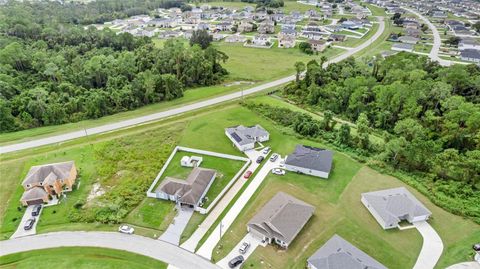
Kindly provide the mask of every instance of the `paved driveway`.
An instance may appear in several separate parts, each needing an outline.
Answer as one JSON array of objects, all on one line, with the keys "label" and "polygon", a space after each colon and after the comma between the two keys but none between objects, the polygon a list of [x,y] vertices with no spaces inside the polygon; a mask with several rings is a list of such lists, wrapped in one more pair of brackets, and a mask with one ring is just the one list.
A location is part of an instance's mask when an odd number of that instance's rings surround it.
[{"label": "paved driveway", "polygon": [[[40,217],[43,210],[43,205],[39,215],[36,217],[32,217],[31,214],[35,206],[33,205],[32,205],[27,207],[25,212],[20,223],[15,232],[11,237],[12,238],[16,238],[25,236],[34,235],[36,234],[36,227],[38,223]],[[29,231],[24,230],[24,226],[26,222],[26,221],[31,218],[36,218],[36,220],[32,228],[33,229],[27,230]]]},{"label": "paved driveway", "polygon": [[[260,244],[261,243],[259,239],[258,238],[254,238],[250,233],[247,233],[247,234],[232,250],[229,254],[217,263],[218,266],[225,269],[229,269],[228,262],[235,257],[241,255],[243,256],[246,261],[248,258]],[[250,243],[250,247],[249,248],[245,254],[240,254],[239,249],[244,241]]]},{"label": "paved driveway", "polygon": [[200,269],[219,269],[218,266],[199,256],[166,242],[136,235],[128,235],[115,232],[57,232],[0,241],[0,256],[38,249],[79,246],[82,247],[98,247],[109,248],[127,251],[150,257],[167,263],[181,269],[189,269],[193,268]]},{"label": "paved driveway", "polygon": [[457,264],[448,267],[445,269],[480,269],[480,262],[465,262]]},{"label": "paved driveway", "polygon": [[[246,182],[252,179],[245,179],[242,174],[224,196],[210,212],[204,221],[202,222],[189,239],[182,244],[181,247],[192,252],[194,252],[199,242],[207,232],[210,229],[217,219],[228,205],[238,193]],[[262,155],[261,151],[250,150],[245,152],[245,153],[252,161],[246,170],[254,172],[258,167],[260,165],[255,162],[258,156]]]},{"label": "paved driveway", "polygon": [[204,243],[196,253],[208,259],[211,259],[212,253],[214,248],[231,225],[252,196],[254,194],[265,178],[271,171],[272,168],[278,167],[281,160],[281,158],[277,158],[276,162],[270,162],[267,158],[263,163],[263,165],[245,190],[224,217]]},{"label": "paved driveway", "polygon": [[190,208],[177,207],[178,209],[177,214],[172,223],[168,227],[166,231],[158,239],[178,246],[180,242],[181,234],[182,234],[190,219],[193,214],[194,210]]},{"label": "paved driveway", "polygon": [[443,251],[443,244],[441,239],[437,233],[429,223],[424,221],[414,223],[414,225],[423,237],[423,243],[422,248],[418,257],[415,265],[412,269],[433,269],[440,257]]}]

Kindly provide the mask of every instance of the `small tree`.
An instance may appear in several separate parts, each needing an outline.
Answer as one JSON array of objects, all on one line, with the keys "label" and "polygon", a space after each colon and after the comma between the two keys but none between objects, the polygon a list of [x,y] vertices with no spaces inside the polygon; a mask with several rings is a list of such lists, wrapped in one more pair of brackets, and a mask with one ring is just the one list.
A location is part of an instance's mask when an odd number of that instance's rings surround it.
[{"label": "small tree", "polygon": [[295,63],[296,75],[296,83],[300,82],[299,81],[300,75],[305,69],[305,64],[302,62],[299,61]]},{"label": "small tree", "polygon": [[202,49],[206,49],[209,46],[213,39],[211,35],[205,30],[197,30],[192,33],[192,37],[190,39],[190,45],[193,46],[194,44],[198,44]]}]

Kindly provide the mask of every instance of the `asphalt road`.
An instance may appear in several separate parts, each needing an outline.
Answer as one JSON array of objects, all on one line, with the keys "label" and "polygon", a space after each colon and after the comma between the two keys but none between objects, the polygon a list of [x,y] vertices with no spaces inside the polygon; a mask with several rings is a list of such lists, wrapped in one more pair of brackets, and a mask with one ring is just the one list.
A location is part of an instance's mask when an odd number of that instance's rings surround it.
[{"label": "asphalt road", "polygon": [[128,235],[115,232],[57,232],[37,235],[36,235],[1,241],[0,242],[0,256],[21,252],[39,249],[62,247],[98,247],[122,250],[131,252],[157,259],[181,269],[189,269],[193,268],[204,269],[219,269],[218,266],[203,258],[181,248],[165,242],[135,235]]},{"label": "asphalt road", "polygon": [[[0,147],[0,154],[6,153],[58,143],[87,136],[116,130],[177,115],[199,109],[240,98],[244,95],[250,95],[266,89],[272,88],[293,81],[296,75],[292,75],[242,91],[237,92],[203,101],[198,102],[180,107],[152,114],[131,119],[87,129],[43,138],[20,143],[12,144]],[[385,25],[382,17],[376,17],[379,21],[380,26],[378,30],[369,40],[354,48],[325,63],[324,66],[341,61],[366,48],[377,39],[378,39],[385,29]]]}]

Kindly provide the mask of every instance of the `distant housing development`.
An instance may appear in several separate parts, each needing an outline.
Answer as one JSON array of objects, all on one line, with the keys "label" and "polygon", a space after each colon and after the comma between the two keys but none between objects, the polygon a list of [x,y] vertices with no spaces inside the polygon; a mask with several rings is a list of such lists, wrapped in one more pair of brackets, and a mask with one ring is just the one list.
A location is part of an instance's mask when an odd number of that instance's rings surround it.
[{"label": "distant housing development", "polygon": [[264,142],[269,140],[269,133],[261,126],[257,124],[256,126],[246,127],[242,125],[231,127],[225,129],[225,133],[227,136],[240,151],[244,151],[249,150],[254,148],[256,142]]},{"label": "distant housing development", "polygon": [[307,260],[307,268],[312,269],[344,269],[348,268],[353,269],[355,268],[360,269],[388,269],[386,267],[362,251],[351,244],[340,236],[335,234],[319,249]]},{"label": "distant housing development", "polygon": [[362,194],[361,200],[380,225],[385,229],[397,228],[400,222],[405,220],[411,223],[428,220],[431,214],[432,213],[404,187],[396,188],[377,191]]},{"label": "distant housing development", "polygon": [[282,192],[279,192],[248,222],[247,229],[253,236],[265,241],[269,244],[275,243],[284,248],[288,248],[289,244],[293,241],[298,234],[311,217],[315,209],[315,207]]},{"label": "distant housing development", "polygon": [[62,193],[71,191],[77,176],[77,170],[73,161],[65,162],[35,166],[31,167],[27,175],[21,184],[25,190],[20,200],[23,205],[25,206],[37,204],[48,203],[51,197],[58,198]]},{"label": "distant housing development", "polygon": [[301,173],[315,176],[324,178],[328,178],[332,167],[333,157],[333,152],[329,150],[322,149],[303,145],[297,145],[293,153],[287,156],[285,163],[285,169],[289,171]]},{"label": "distant housing development", "polygon": [[191,172],[185,180],[168,177],[165,178],[155,191],[157,198],[174,201],[180,205],[185,205],[193,208],[197,210],[203,198],[208,191],[215,178],[216,174],[215,170],[197,167],[194,167]]}]

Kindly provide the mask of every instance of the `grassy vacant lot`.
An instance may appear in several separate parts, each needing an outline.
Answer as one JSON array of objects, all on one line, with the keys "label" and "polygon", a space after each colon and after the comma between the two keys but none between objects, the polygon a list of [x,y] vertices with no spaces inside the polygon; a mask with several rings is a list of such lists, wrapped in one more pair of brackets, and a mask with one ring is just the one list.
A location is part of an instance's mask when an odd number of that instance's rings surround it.
[{"label": "grassy vacant lot", "polygon": [[[188,152],[178,151],[174,156],[162,176],[160,182],[167,177],[171,177],[179,179],[186,179],[192,170],[192,168],[180,166],[180,160],[185,156],[198,156],[204,159],[199,167],[213,169],[217,171],[217,175],[209,190],[206,195],[209,199],[204,203],[203,208],[207,208],[209,205],[220,193],[238,172],[242,168],[245,163],[240,161],[205,155]],[[188,128],[186,132],[191,131]]]},{"label": "grassy vacant lot", "polygon": [[[289,1],[284,1],[284,5],[283,10],[287,13],[294,11],[304,12],[309,10],[312,9],[319,11],[320,9],[314,6],[301,4],[297,2],[292,0],[287,0]],[[224,1],[217,1],[213,2],[208,2],[209,5],[214,6],[219,6],[231,8],[240,9],[244,8],[246,6],[250,6],[255,7],[255,3],[249,3],[237,1],[233,2],[228,1],[222,2]]]},{"label": "grassy vacant lot", "polygon": [[[14,232],[20,221],[24,211],[19,201],[24,189],[19,185],[31,166],[63,161],[74,160],[79,171],[76,188],[68,194],[66,199],[62,199],[61,203],[55,206],[45,208],[37,227],[40,232],[53,230],[78,229],[112,229],[112,225],[105,227],[94,223],[91,218],[96,219],[96,208],[109,207],[113,200],[117,200],[119,193],[123,193],[126,199],[132,199],[130,203],[135,204],[134,200],[144,196],[144,192],[170,153],[185,125],[184,123],[177,123],[166,127],[111,141],[87,144],[76,147],[50,151],[44,154],[2,162],[0,166],[1,171],[6,171],[1,181],[7,188],[0,188],[0,196],[3,202],[0,208],[0,233],[4,239]],[[95,198],[89,199],[90,190],[96,181],[106,191],[105,195]],[[157,203],[155,211],[167,212],[174,206],[167,204]],[[133,224],[143,225],[145,221],[140,215],[135,218],[131,218]],[[150,228],[160,229],[166,225],[162,221],[163,225],[144,225]],[[72,219],[71,213],[76,213],[80,215]],[[82,210],[76,209],[78,203],[81,203]],[[169,222],[169,218],[161,218],[164,222]],[[93,224],[84,224],[88,222]]]},{"label": "grassy vacant lot", "polygon": [[0,268],[5,269],[12,269],[35,268],[40,269],[63,268],[89,269],[91,268],[114,269],[129,269],[133,268],[146,269],[166,269],[168,265],[162,262],[145,256],[123,251],[103,248],[77,247],[66,247],[64,248],[58,248],[30,251],[0,257]]}]

